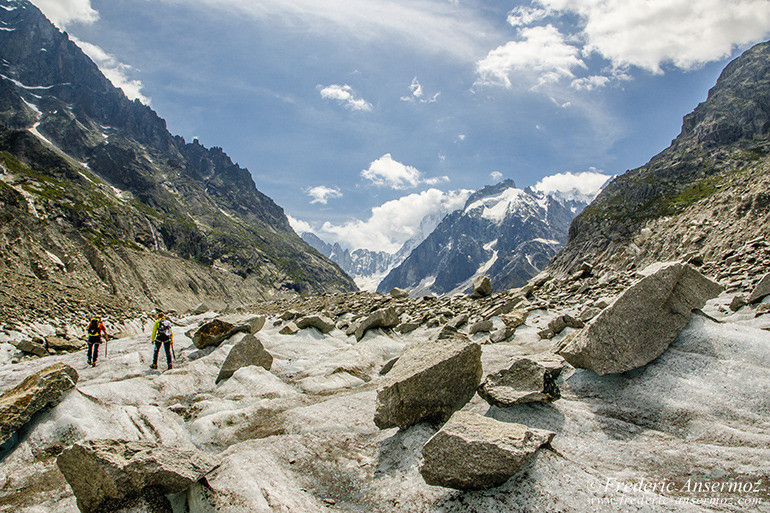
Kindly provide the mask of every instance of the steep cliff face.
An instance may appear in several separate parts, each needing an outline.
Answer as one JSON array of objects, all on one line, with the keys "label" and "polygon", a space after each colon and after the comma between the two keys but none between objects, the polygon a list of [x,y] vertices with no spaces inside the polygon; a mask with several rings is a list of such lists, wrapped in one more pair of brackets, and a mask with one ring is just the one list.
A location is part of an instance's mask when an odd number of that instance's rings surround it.
[{"label": "steep cliff face", "polygon": [[[65,262],[66,276],[47,272],[45,280],[57,286],[68,283],[73,295],[104,298],[95,304],[119,304],[123,308],[187,308],[207,297],[235,306],[273,293],[309,291],[344,291],[356,289],[351,279],[337,266],[302,241],[290,227],[282,209],[257,189],[248,170],[239,167],[219,148],[205,148],[196,141],[189,143],[167,131],[165,121],[148,107],[128,99],[106,79],[88,57],[26,0],[0,0],[0,142],[4,211],[16,211],[14,216],[4,215],[2,253],[16,255],[5,263],[3,286],[10,297],[35,288],[31,285],[20,286],[21,276],[42,280],[34,271],[23,271],[39,259],[48,268],[51,258],[36,258],[55,245],[59,255],[85,264],[73,273]],[[85,290],[75,293],[80,283]]]},{"label": "steep cliff face", "polygon": [[448,215],[428,237],[410,253],[404,262],[390,272],[380,284],[378,290],[384,293],[394,287],[406,288],[416,295],[428,293],[443,294],[471,289],[472,277],[482,274],[490,276],[496,291],[520,286],[542,269],[565,242],[570,221],[584,205],[578,202],[562,200],[527,189],[518,189],[512,181],[508,180],[496,185],[486,187],[471,195],[462,209]]},{"label": "steep cliff face", "polygon": [[548,266],[555,272],[569,272],[585,261],[601,266],[628,270],[654,261],[678,258],[694,252],[707,259],[720,258],[754,238],[770,234],[770,198],[767,187],[767,171],[770,164],[770,43],[763,43],[751,48],[725,68],[705,101],[684,118],[682,131],[669,147],[640,168],[629,171],[613,180],[591,204],[571,224],[568,244]]}]

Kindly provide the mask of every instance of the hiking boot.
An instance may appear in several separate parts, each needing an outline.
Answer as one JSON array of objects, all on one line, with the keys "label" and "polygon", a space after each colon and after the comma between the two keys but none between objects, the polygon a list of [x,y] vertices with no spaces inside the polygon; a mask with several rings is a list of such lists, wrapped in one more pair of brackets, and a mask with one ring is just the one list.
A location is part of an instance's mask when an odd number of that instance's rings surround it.
[{"label": "hiking boot", "polygon": [[94,362],[96,361],[92,362],[89,364],[93,367],[97,366],[96,365],[96,362]]},{"label": "hiking boot", "polygon": [[87,361],[87,365],[91,366],[90,365],[92,364],[91,360],[89,360]]},{"label": "hiking boot", "polygon": [[150,367],[150,369],[157,369],[157,365],[155,364],[151,364]]},{"label": "hiking boot", "polygon": [[172,364],[168,364],[168,370],[171,370],[172,368]]}]

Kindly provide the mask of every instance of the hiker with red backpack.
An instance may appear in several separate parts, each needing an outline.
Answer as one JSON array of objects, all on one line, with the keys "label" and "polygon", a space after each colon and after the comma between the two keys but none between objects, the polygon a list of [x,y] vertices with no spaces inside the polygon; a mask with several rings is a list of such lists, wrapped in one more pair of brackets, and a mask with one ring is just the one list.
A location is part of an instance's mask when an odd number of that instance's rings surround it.
[{"label": "hiker with red backpack", "polygon": [[99,346],[102,341],[102,333],[106,342],[107,336],[106,330],[99,317],[93,317],[87,326],[87,340],[88,344],[87,357],[87,364],[93,367],[96,366],[98,355]]},{"label": "hiker with red backpack", "polygon": [[158,314],[152,330],[151,341],[154,345],[153,361],[149,368],[153,369],[157,369],[157,363],[161,345],[164,346],[167,362],[168,369],[172,369],[172,361],[171,350],[173,343],[173,339],[172,326],[170,320],[166,318],[161,310]]}]

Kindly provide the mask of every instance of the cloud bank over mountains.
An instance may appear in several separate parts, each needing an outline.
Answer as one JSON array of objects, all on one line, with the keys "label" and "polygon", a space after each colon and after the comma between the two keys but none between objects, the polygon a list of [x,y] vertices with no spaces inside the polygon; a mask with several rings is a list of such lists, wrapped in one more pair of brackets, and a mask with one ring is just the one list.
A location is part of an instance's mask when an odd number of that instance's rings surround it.
[{"label": "cloud bank over mountains", "polygon": [[[516,39],[494,49],[477,63],[478,84],[513,87],[515,80],[525,80],[533,88],[562,81],[567,82],[572,88],[585,90],[604,86],[614,81],[631,79],[627,71],[631,66],[656,74],[662,74],[667,66],[688,70],[725,58],[737,47],[762,39],[770,32],[770,3],[765,0],[594,0],[534,0],[528,5],[519,5],[510,12],[507,21],[516,30]],[[593,56],[604,60],[604,67],[599,69],[588,64]]]}]

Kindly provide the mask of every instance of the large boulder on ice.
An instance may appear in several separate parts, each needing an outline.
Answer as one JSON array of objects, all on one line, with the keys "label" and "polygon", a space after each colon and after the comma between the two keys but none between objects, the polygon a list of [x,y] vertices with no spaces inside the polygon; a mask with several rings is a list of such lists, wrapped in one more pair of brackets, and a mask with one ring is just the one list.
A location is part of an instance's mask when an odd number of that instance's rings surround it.
[{"label": "large boulder on ice", "polygon": [[592,370],[601,375],[625,372],[645,365],[662,354],[688,322],[693,310],[703,307],[707,300],[719,294],[724,288],[707,278],[690,265],[680,262],[654,264],[641,272],[645,277],[629,288],[611,305],[604,310],[574,337],[566,341],[558,352],[573,366]]},{"label": "large boulder on ice", "polygon": [[458,334],[452,337],[420,342],[407,347],[378,388],[374,422],[379,428],[384,429],[397,426],[403,429],[422,421],[443,422],[468,402],[474,395],[482,376],[481,346]]},{"label": "large boulder on ice", "polygon": [[469,412],[456,412],[449,420],[425,445],[422,450],[423,460],[420,471],[427,484],[465,490],[474,490],[485,489],[501,485],[518,472],[540,447],[550,443],[556,433],[543,430],[529,428],[520,424],[503,422]]},{"label": "large boulder on ice", "polygon": [[59,362],[29,376],[13,388],[0,396],[0,444],[6,440],[31,419],[33,415],[48,405],[54,405],[61,401],[65,393],[74,387],[78,380],[78,373],[73,367]]},{"label": "large boulder on ice", "polygon": [[493,286],[489,277],[483,275],[473,278],[473,297],[485,297],[491,295],[493,291]]},{"label": "large boulder on ice", "polygon": [[160,445],[147,441],[87,440],[76,443],[62,452],[57,459],[57,465],[75,494],[79,509],[85,513],[93,511],[113,511],[151,487],[165,494],[184,491],[214,468],[218,462],[212,457],[197,450],[182,450]]},{"label": "large boulder on ice", "polygon": [[356,325],[355,330],[355,335],[357,340],[360,341],[368,330],[378,328],[392,328],[398,325],[400,321],[397,311],[392,307],[375,311]]},{"label": "large boulder on ice", "polygon": [[270,370],[273,361],[273,357],[269,352],[265,350],[263,345],[259,339],[253,335],[247,335],[233,346],[225,360],[216,379],[216,383],[229,378],[239,369],[246,366],[255,365]]},{"label": "large boulder on ice", "polygon": [[556,382],[563,368],[564,363],[559,356],[531,358],[524,357],[515,359],[508,368],[489,374],[480,386],[478,390],[479,395],[490,404],[501,407],[508,407],[517,404],[535,402],[549,402],[560,398],[560,391]]},{"label": "large boulder on ice", "polygon": [[330,333],[335,327],[334,322],[326,316],[318,314],[311,315],[302,317],[294,321],[299,330],[313,327],[325,334]]},{"label": "large boulder on ice", "polygon": [[235,334],[241,332],[251,332],[251,326],[248,324],[241,324],[237,325],[220,319],[213,319],[202,326],[195,332],[192,338],[195,348],[202,349],[209,346],[217,346]]},{"label": "large boulder on ice", "polygon": [[751,294],[747,300],[748,304],[753,304],[758,302],[762,300],[766,296],[770,295],[770,273],[764,275],[755,287]]}]

